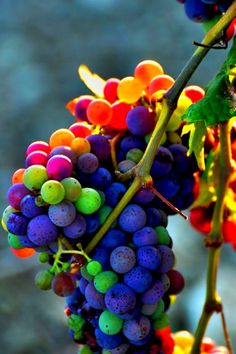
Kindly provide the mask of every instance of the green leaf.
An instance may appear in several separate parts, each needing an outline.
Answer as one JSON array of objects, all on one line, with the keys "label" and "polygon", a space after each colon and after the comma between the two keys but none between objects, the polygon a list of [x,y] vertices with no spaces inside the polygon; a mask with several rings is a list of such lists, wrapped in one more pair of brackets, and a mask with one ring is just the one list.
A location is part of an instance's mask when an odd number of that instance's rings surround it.
[{"label": "green leaf", "polygon": [[229,79],[231,72],[235,70],[236,66],[236,38],[235,36],[231,50],[229,51],[227,59],[219,72],[212,81],[211,81],[206,89],[206,94],[204,98],[189,107],[189,108],[182,118],[189,123],[194,123],[199,121],[203,121],[206,126],[215,125],[222,123],[229,120],[231,118],[236,115],[236,98],[235,85],[234,81]]},{"label": "green leaf", "polygon": [[205,169],[204,148],[205,135],[206,131],[206,127],[203,121],[198,121],[195,123],[183,126],[182,135],[189,133],[190,133],[189,140],[189,146],[188,155],[192,154],[193,152],[195,156],[200,170],[204,170]]}]

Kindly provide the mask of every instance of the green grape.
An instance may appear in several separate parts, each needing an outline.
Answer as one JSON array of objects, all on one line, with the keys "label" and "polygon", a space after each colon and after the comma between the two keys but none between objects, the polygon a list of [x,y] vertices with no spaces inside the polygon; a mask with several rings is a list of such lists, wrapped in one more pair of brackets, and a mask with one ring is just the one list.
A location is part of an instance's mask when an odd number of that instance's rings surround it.
[{"label": "green grape", "polygon": [[23,177],[23,181],[26,187],[30,190],[39,190],[44,183],[44,182],[48,180],[48,178],[47,171],[45,167],[41,165],[31,165],[33,166],[29,166],[25,171]]},{"label": "green grape", "polygon": [[65,190],[65,199],[70,200],[68,201],[74,202],[78,199],[81,193],[81,189],[82,189],[81,185],[78,180],[72,177],[68,177],[61,180],[61,184],[62,184]]},{"label": "green grape", "polygon": [[[100,209],[98,213],[99,217],[100,224],[102,225],[106,220],[112,211],[113,210],[110,206],[106,205],[103,205]],[[116,220],[112,225],[112,227],[115,227],[116,223]]]},{"label": "green grape", "polygon": [[93,280],[93,276],[88,272],[86,265],[85,265],[81,267],[80,270],[82,277],[89,281],[92,281]]},{"label": "green grape", "polygon": [[47,263],[49,261],[50,257],[48,253],[40,253],[38,258],[41,263]]},{"label": "green grape", "polygon": [[151,315],[151,319],[155,319],[154,320],[161,316],[164,311],[165,307],[164,301],[161,299],[157,304],[157,306],[155,312]]},{"label": "green grape", "polygon": [[167,327],[169,324],[169,317],[166,313],[162,313],[159,317],[154,320],[153,325],[154,329],[158,329]]},{"label": "green grape", "polygon": [[51,289],[51,285],[54,275],[48,270],[44,270],[37,273],[35,279],[35,283],[38,288],[42,290],[49,290]]},{"label": "green grape", "polygon": [[86,267],[87,271],[90,275],[95,276],[101,272],[102,272],[102,267],[101,263],[100,263],[97,261],[93,260],[89,262]]},{"label": "green grape", "polygon": [[91,354],[93,353],[90,349],[88,345],[82,345],[81,348],[80,347],[77,354]]},{"label": "green grape", "polygon": [[9,217],[13,212],[18,212],[15,209],[10,206],[7,206],[4,210],[2,216],[2,218],[1,223],[4,230],[8,232],[7,227],[6,225]]},{"label": "green grape", "polygon": [[143,151],[137,148],[133,148],[129,150],[126,155],[126,159],[129,160],[134,161],[132,162],[138,163],[141,159],[143,155]]},{"label": "green grape", "polygon": [[165,245],[169,245],[170,241],[170,236],[166,228],[162,226],[159,226],[155,227],[155,232],[156,230],[158,240],[158,244]]},{"label": "green grape", "polygon": [[80,316],[75,314],[71,314],[68,318],[67,320],[67,324],[69,328],[76,332],[82,331],[81,330],[85,323],[85,320],[81,317]]},{"label": "green grape", "polygon": [[9,246],[14,248],[16,249],[20,249],[24,248],[20,242],[17,236],[18,235],[13,234],[9,232],[8,235],[8,242]]},{"label": "green grape", "polygon": [[118,282],[118,278],[117,274],[111,271],[104,271],[95,276],[94,281],[94,286],[96,289],[97,290],[102,293],[106,293],[112,286]]},{"label": "green grape", "polygon": [[64,264],[63,262],[62,269],[62,270],[66,270],[70,269],[71,265],[70,263],[66,262]]},{"label": "green grape", "polygon": [[40,192],[43,199],[46,203],[51,204],[57,204],[61,202],[63,200],[65,195],[65,191],[63,186],[59,181],[53,180],[49,180],[43,184]]},{"label": "green grape", "polygon": [[101,204],[101,198],[99,194],[95,189],[89,188],[83,188],[80,196],[76,202],[75,201],[75,205],[78,211],[82,213],[87,215],[91,214],[95,212],[100,208]]},{"label": "green grape", "polygon": [[109,335],[114,335],[118,333],[119,333],[122,328],[123,324],[123,320],[113,313],[107,310],[103,311],[99,318],[99,327],[102,332]]}]

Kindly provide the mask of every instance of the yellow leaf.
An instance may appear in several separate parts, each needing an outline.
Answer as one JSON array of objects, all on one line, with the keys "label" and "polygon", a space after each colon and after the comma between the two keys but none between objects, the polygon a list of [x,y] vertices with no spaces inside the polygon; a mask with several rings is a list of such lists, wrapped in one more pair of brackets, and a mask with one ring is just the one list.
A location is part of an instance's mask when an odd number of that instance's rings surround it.
[{"label": "yellow leaf", "polygon": [[103,97],[103,91],[105,84],[105,80],[104,80],[98,75],[90,71],[90,69],[85,65],[80,65],[78,69],[78,73],[80,77],[80,78],[85,84],[95,95],[99,97]]}]

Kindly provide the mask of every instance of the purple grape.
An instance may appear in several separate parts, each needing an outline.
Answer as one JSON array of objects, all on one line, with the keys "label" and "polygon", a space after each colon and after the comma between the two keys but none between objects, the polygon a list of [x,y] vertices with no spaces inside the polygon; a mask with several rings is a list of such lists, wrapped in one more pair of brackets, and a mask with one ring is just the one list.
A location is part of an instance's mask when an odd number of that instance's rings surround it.
[{"label": "purple grape", "polygon": [[182,174],[187,173],[189,174],[189,171],[191,171],[191,161],[189,157],[187,156],[187,152],[188,148],[183,145],[179,144],[173,144],[169,146],[169,150],[171,151],[172,155],[174,158],[173,166],[175,171]]},{"label": "purple grape", "polygon": [[86,279],[82,277],[79,281],[79,287],[81,294],[85,296],[85,291],[89,283],[90,282]]},{"label": "purple grape", "polygon": [[141,106],[137,106],[128,112],[126,120],[128,129],[133,135],[138,136],[143,136],[149,133],[154,129],[155,123],[155,115],[148,110],[148,108]]},{"label": "purple grape", "polygon": [[71,161],[67,156],[63,155],[54,155],[48,160],[46,168],[47,168],[47,172],[49,179],[52,179],[60,181],[65,178],[70,177],[72,172],[73,166]]},{"label": "purple grape", "polygon": [[125,340],[124,336],[121,334],[112,335],[108,335],[104,333],[99,329],[97,328],[95,331],[96,340],[98,344],[101,348],[108,349],[113,349],[117,347],[122,344]]},{"label": "purple grape", "polygon": [[110,145],[108,141],[104,136],[96,134],[94,134],[87,137],[86,136],[86,140],[88,140],[91,146],[91,152],[95,154],[97,157],[99,161],[107,160],[110,157],[111,149]]},{"label": "purple grape", "polygon": [[164,287],[161,281],[160,280],[156,280],[152,286],[145,292],[142,294],[141,299],[144,304],[150,304],[148,305],[156,304],[163,296],[165,292],[164,289]]},{"label": "purple grape", "polygon": [[83,297],[81,292],[78,286],[70,295],[66,297],[66,303],[70,310],[74,313],[76,313],[79,306],[81,306],[82,301]]},{"label": "purple grape", "polygon": [[133,233],[144,227],[144,226],[146,222],[146,214],[144,210],[139,206],[135,204],[130,204],[126,207],[125,207],[120,215],[119,220],[119,224],[122,230],[126,231],[127,232]]},{"label": "purple grape", "polygon": [[169,149],[164,147],[159,147],[157,151],[155,159],[151,169],[151,174],[153,177],[157,177],[166,175],[171,171],[173,162],[173,157]]},{"label": "purple grape", "polygon": [[94,213],[89,215],[84,215],[84,217],[86,224],[86,234],[90,234],[96,232],[100,226],[100,222],[98,213]]},{"label": "purple grape", "polygon": [[28,237],[25,235],[18,235],[18,239],[21,245],[25,247],[34,248],[38,247],[34,244],[34,243],[30,241]]},{"label": "purple grape", "polygon": [[28,225],[27,231],[27,235],[30,241],[39,246],[44,246],[49,245],[56,240],[56,239],[58,235],[58,230],[56,226],[56,224],[55,226],[47,215],[39,215],[32,219],[31,220]]},{"label": "purple grape", "polygon": [[135,266],[136,260],[135,252],[129,247],[123,246],[122,246],[115,248],[112,252],[110,258],[110,262],[112,269],[118,273],[122,273],[121,274],[125,273],[129,271]]},{"label": "purple grape", "polygon": [[151,227],[147,226],[135,232],[132,239],[133,242],[136,247],[146,246],[149,245],[149,246],[156,245],[158,242],[156,231]]},{"label": "purple grape", "polygon": [[128,320],[124,321],[123,332],[126,337],[127,338],[132,341],[136,341],[143,340],[149,333],[151,329],[151,324],[149,319],[145,316],[140,317],[136,319]]},{"label": "purple grape", "polygon": [[140,266],[136,266],[124,275],[124,280],[125,284],[129,286],[131,288],[136,292],[138,293],[142,293],[149,289],[153,281],[153,279],[152,275],[147,269]]},{"label": "purple grape", "polygon": [[101,263],[103,270],[110,270],[110,252],[105,248],[101,247],[97,247],[92,257],[92,258],[100,263]]},{"label": "purple grape", "polygon": [[128,240],[128,238],[126,234],[120,230],[118,229],[110,229],[105,235],[100,243],[100,246],[107,248],[113,249],[120,246],[124,246],[127,244]]},{"label": "purple grape", "polygon": [[97,189],[104,190],[112,183],[112,176],[110,172],[105,168],[101,167],[91,174],[89,179],[90,181],[90,187]]},{"label": "purple grape", "polygon": [[50,205],[48,211],[48,215],[51,221],[57,226],[61,227],[65,227],[69,225],[75,220],[76,214],[76,209],[73,203],[69,201],[65,200],[55,205]]},{"label": "purple grape", "polygon": [[127,313],[131,311],[135,308],[136,302],[136,296],[134,292],[131,288],[126,285],[121,283],[117,283],[109,289],[105,295],[105,303],[107,308],[112,312],[118,315],[122,315]]},{"label": "purple grape", "polygon": [[124,184],[118,182],[114,182],[107,188],[106,188],[105,192],[106,200],[106,204],[107,204],[112,207],[116,206],[125,193],[126,192],[126,188]]},{"label": "purple grape", "polygon": [[141,188],[135,195],[133,199],[133,202],[140,204],[147,204],[151,202],[155,197],[151,190],[145,188]]},{"label": "purple grape", "polygon": [[75,164],[77,160],[77,154],[68,146],[57,146],[50,152],[49,157],[52,157],[56,155],[63,155],[69,158],[73,164]]},{"label": "purple grape", "polygon": [[179,181],[177,175],[171,174],[168,175],[162,178],[157,179],[155,183],[155,186],[156,188],[165,198],[170,199],[174,197],[177,193],[179,191],[180,187]]},{"label": "purple grape", "polygon": [[46,208],[37,206],[36,203],[37,198],[35,196],[29,195],[27,195],[21,200],[20,207],[22,214],[29,218],[33,218],[34,217],[43,214],[45,211],[45,209]]},{"label": "purple grape", "polygon": [[141,149],[141,150],[145,148],[146,144],[141,138],[133,135],[128,135],[121,140],[120,145],[121,150],[126,154],[130,149],[136,148]]},{"label": "purple grape", "polygon": [[86,230],[86,221],[84,217],[82,215],[78,214],[77,215],[74,220],[71,224],[63,228],[64,235],[69,238],[74,239],[75,239],[79,238],[85,234]]},{"label": "purple grape", "polygon": [[151,271],[157,270],[161,263],[161,254],[159,250],[152,246],[141,246],[137,251],[137,263],[141,266],[149,270],[153,270]]},{"label": "purple grape", "polygon": [[7,226],[8,232],[12,233],[16,235],[26,235],[27,231],[27,227],[29,222],[29,219],[25,216],[22,214],[17,212],[13,212],[13,213],[9,215],[6,226]]},{"label": "purple grape", "polygon": [[98,159],[96,155],[92,153],[84,153],[79,156],[77,163],[78,169],[82,172],[86,174],[90,174],[96,171],[99,165],[99,163]]},{"label": "purple grape", "polygon": [[85,291],[84,295],[90,307],[100,310],[105,308],[104,298],[103,294],[97,291],[94,286],[93,283],[89,283],[85,289]]},{"label": "purple grape", "polygon": [[168,218],[166,214],[163,210],[151,207],[147,209],[147,221],[148,225],[154,228],[161,225],[162,226],[166,227],[168,223]]},{"label": "purple grape", "polygon": [[173,251],[167,246],[163,245],[161,245],[157,247],[158,250],[161,254],[161,263],[159,269],[158,267],[158,272],[163,273],[167,273],[174,265],[174,261],[175,259]]},{"label": "purple grape", "polygon": [[8,190],[7,196],[9,204],[11,207],[17,210],[20,210],[20,205],[21,201],[26,195],[31,194],[31,191],[27,189],[23,183],[15,183],[17,184],[13,184]]}]

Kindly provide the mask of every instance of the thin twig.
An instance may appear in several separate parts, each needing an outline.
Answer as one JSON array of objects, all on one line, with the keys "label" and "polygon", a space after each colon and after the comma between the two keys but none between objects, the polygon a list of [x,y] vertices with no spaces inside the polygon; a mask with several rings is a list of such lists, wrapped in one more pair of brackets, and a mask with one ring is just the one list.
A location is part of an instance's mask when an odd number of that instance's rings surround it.
[{"label": "thin twig", "polygon": [[229,352],[229,354],[233,354],[233,351],[231,342],[228,329],[226,321],[225,316],[223,309],[223,305],[221,311],[222,312],[220,312],[222,324],[225,340],[227,348]]}]

